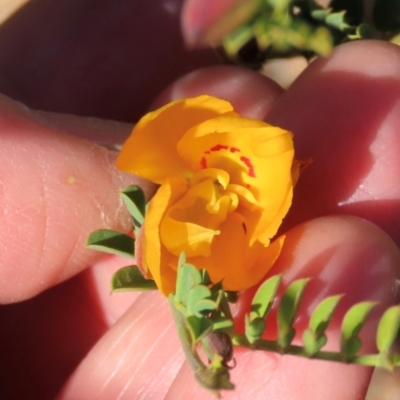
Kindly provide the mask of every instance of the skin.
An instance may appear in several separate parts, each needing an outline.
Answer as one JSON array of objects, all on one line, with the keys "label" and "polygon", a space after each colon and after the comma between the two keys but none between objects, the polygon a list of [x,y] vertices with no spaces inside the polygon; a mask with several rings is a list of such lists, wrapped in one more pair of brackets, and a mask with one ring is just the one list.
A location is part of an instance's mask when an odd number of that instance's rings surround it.
[{"label": "skin", "polygon": [[[152,185],[114,170],[115,153],[88,141],[94,139],[111,144],[128,136],[131,125],[33,111],[5,97],[0,97],[0,153],[1,161],[0,302],[0,388],[6,399],[188,399],[213,399],[212,395],[199,387],[183,357],[165,299],[158,293],[128,293],[109,295],[109,280],[114,271],[130,261],[85,250],[84,243],[90,232],[101,227],[129,230],[129,219],[118,200],[118,190],[131,183],[140,183],[149,197],[154,190]],[[231,67],[208,68],[180,78],[155,99],[152,108],[176,98],[206,93],[230,100],[240,113],[288,128],[294,132],[298,158],[312,157],[314,162],[304,173],[296,188],[294,205],[283,226],[287,244],[272,273],[285,272],[285,284],[299,277],[313,277],[297,324],[302,327],[313,305],[329,294],[347,292],[329,335],[331,347],[338,340],[337,327],[341,314],[355,302],[367,299],[379,300],[381,309],[399,301],[394,285],[399,276],[399,216],[400,187],[397,179],[400,167],[397,155],[400,143],[396,133],[400,123],[397,100],[400,95],[400,83],[396,67],[400,61],[400,49],[384,43],[360,42],[341,46],[327,59],[315,61],[287,92],[283,92],[274,82],[255,73]],[[257,399],[332,399],[356,400],[365,398],[371,374],[371,369],[237,349],[235,353],[237,367],[232,370],[232,380],[238,387],[234,393],[224,393],[224,399],[252,398]],[[365,350],[372,352],[378,309],[364,333]],[[250,293],[243,295],[236,311],[238,322],[245,311]]]}]

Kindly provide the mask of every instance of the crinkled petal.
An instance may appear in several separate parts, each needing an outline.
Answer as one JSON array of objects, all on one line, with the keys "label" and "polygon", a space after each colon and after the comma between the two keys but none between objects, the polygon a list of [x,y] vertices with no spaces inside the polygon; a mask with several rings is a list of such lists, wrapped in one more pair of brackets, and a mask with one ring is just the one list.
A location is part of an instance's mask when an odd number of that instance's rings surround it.
[{"label": "crinkled petal", "polygon": [[164,185],[160,187],[150,203],[146,215],[145,222],[143,226],[142,258],[143,268],[150,272],[158,287],[161,292],[167,295],[175,290],[176,276],[176,271],[169,265],[176,265],[178,259],[164,247],[160,239],[160,223],[167,209],[181,198],[187,190],[187,184],[183,179],[177,178],[169,178]]},{"label": "crinkled petal", "polygon": [[117,169],[126,172],[135,174],[158,184],[163,184],[168,176],[178,176],[187,177],[191,176],[190,170],[177,153],[176,146],[178,142],[190,128],[211,118],[225,114],[237,115],[229,102],[213,97],[203,95],[198,97],[174,101],[159,109],[144,116],[136,125],[131,135],[124,144],[116,162]]},{"label": "crinkled petal", "polygon": [[181,222],[169,218],[161,225],[161,234],[162,242],[168,250],[168,251],[177,256],[184,252],[187,257],[202,256],[210,257],[210,248],[214,237],[220,233],[218,230],[209,229],[200,225],[187,222]]},{"label": "crinkled petal", "polygon": [[293,142],[291,133],[283,129],[271,126],[261,121],[233,116],[222,116],[201,123],[187,132],[178,144],[178,151],[182,159],[195,171],[205,168],[217,168],[227,171],[230,177],[230,184],[236,184],[248,189],[254,196],[262,212],[246,213],[247,228],[252,237],[251,244],[259,237],[272,238],[276,233],[291,204],[293,184],[291,170],[294,154]]},{"label": "crinkled petal", "polygon": [[172,254],[179,256],[181,252],[185,252],[187,257],[204,256],[210,256],[210,248],[215,236],[219,235],[218,226],[224,222],[230,212],[232,212],[232,205],[237,205],[237,196],[229,194],[221,194],[219,190],[218,185],[213,179],[207,179],[189,188],[189,189],[182,198],[169,208],[161,221],[160,230],[161,241]]},{"label": "crinkled petal", "polygon": [[239,291],[247,289],[257,284],[273,265],[280,253],[283,246],[284,237],[281,237],[273,242],[268,246],[264,246],[261,242],[256,242],[251,246],[249,246],[248,238],[243,226],[243,217],[237,213],[233,213],[220,228],[221,234],[214,239],[211,249],[212,257],[197,257],[189,260],[198,268],[205,268],[208,272],[213,282],[217,282],[222,281],[225,290]]}]

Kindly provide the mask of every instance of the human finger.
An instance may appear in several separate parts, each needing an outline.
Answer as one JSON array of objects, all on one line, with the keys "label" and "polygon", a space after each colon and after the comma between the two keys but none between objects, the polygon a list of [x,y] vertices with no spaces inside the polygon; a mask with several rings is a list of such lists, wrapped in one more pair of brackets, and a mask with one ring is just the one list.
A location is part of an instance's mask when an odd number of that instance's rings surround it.
[{"label": "human finger", "polygon": [[0,293],[0,303],[14,302],[29,298],[51,286],[68,278],[85,268],[97,258],[99,254],[85,249],[85,243],[90,231],[101,228],[112,228],[122,230],[129,230],[129,218],[116,192],[130,183],[140,183],[149,195],[152,186],[142,180],[116,172],[114,165],[115,154],[103,148],[66,134],[49,125],[23,106],[3,96],[0,100],[1,115],[0,122],[1,135],[0,140],[1,175],[1,222]]},{"label": "human finger", "polygon": [[360,41],[339,46],[330,57],[314,61],[287,92],[277,100],[267,117],[267,121],[291,130],[294,134],[297,157],[302,158],[312,157],[313,163],[305,171],[296,189],[292,208],[285,221],[283,230],[315,217],[330,214],[352,214],[370,220],[390,234],[396,243],[400,244],[400,232],[398,228],[400,217],[400,187],[398,180],[400,165],[398,154],[400,147],[400,139],[398,132],[400,117],[398,99],[400,95],[400,80],[397,67],[400,61],[400,47],[388,43],[369,41]]},{"label": "human finger", "polygon": [[205,94],[211,95],[217,97],[230,101],[237,112],[244,116],[254,118],[260,119],[264,118],[274,102],[283,92],[282,88],[272,80],[257,72],[242,68],[233,66],[215,66],[194,71],[182,77],[174,82],[162,92],[152,104],[153,109],[177,99]]},{"label": "human finger", "polygon": [[[42,293],[30,301],[3,307],[0,314],[0,322],[3,327],[2,334],[2,360],[8,360],[9,389],[18,393],[20,397],[35,393],[40,398],[52,398],[56,390],[94,344],[124,313],[135,301],[138,295],[134,293],[127,293],[110,295],[110,282],[112,274],[119,268],[130,263],[130,260],[109,256],[90,261],[91,267],[71,280]],[[281,92],[274,83],[253,72],[249,73],[240,68],[223,68],[216,71],[214,78],[212,69],[189,78],[190,84],[185,85],[179,80],[176,85],[181,89],[172,92],[188,97],[197,95],[196,88],[202,87],[235,102],[239,112],[246,113],[257,111],[260,116],[264,114],[272,99]],[[131,126],[112,121],[35,111],[34,115],[39,117],[41,129],[67,133],[96,142],[107,142],[111,145],[124,139],[130,132]],[[32,385],[26,383],[23,388],[15,384],[25,371],[34,378]],[[20,367],[21,363],[26,367],[22,371]],[[111,194],[117,198],[116,190]],[[41,360],[40,365],[36,364],[39,357]],[[57,368],[51,367],[56,361]],[[261,108],[257,103],[262,100]],[[189,81],[183,77],[184,83]],[[94,230],[102,226],[96,225]],[[23,350],[30,347],[29,352]],[[74,208],[68,208],[70,213]],[[71,328],[64,329],[65,325]]]},{"label": "human finger", "polygon": [[[151,398],[179,398],[210,399],[215,397],[198,386],[188,365],[183,363],[183,357],[166,301],[158,292],[142,295],[119,321],[100,340],[78,367],[60,392],[59,399],[85,398],[90,395],[99,399],[130,398],[141,395]],[[286,272],[295,271],[291,278],[315,274],[316,285],[311,286],[306,306],[300,310],[300,320],[308,319],[310,306],[332,293],[336,294],[342,281],[341,292],[346,291],[349,297],[343,299],[343,308],[349,307],[353,301],[368,299],[380,300],[382,307],[387,307],[395,301],[394,287],[400,258],[399,252],[387,235],[370,223],[354,218],[329,217],[309,222],[287,233],[288,246],[284,248],[283,261]],[[368,385],[371,372],[369,368],[320,361],[304,360],[300,358],[238,349],[235,353],[237,367],[232,370],[232,380],[237,386],[235,392],[224,392],[224,398],[250,397],[263,400],[267,392],[271,398],[277,397],[297,399],[340,399],[349,400],[362,399]],[[375,330],[369,325],[363,338],[367,351],[372,349]],[[329,333],[331,341],[338,343],[338,332],[334,329]],[[321,245],[314,243],[318,235]],[[375,262],[370,260],[373,253]],[[329,259],[329,265],[323,263]],[[367,266],[366,259],[371,261]]]}]

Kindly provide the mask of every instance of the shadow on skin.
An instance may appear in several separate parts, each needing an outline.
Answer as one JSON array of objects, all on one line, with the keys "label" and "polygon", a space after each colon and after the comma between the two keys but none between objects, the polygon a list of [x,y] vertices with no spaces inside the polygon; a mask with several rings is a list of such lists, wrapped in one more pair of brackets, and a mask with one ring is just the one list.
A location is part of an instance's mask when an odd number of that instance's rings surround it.
[{"label": "shadow on skin", "polygon": [[[367,201],[348,201],[354,194],[361,190],[363,184],[380,160],[371,151],[372,145],[380,140],[385,141],[385,146],[391,146],[390,142],[395,140],[387,134],[382,140],[380,129],[388,115],[398,101],[400,90],[400,83],[398,79],[385,77],[372,79],[361,74],[332,71],[323,72],[323,67],[329,60],[320,60],[310,67],[317,76],[304,87],[302,77],[276,103],[265,120],[293,131],[296,148],[296,157],[301,158],[311,157],[314,161],[303,173],[295,189],[293,204],[281,228],[281,233],[296,225],[316,217],[332,214],[351,214],[370,220],[389,233],[396,242],[400,244],[400,231],[394,222],[400,219],[399,199],[384,198],[391,195],[383,193]],[[398,167],[398,163],[393,160],[394,169]]]},{"label": "shadow on skin", "polygon": [[98,305],[90,271],[86,271],[67,281],[44,292],[32,299],[17,304],[3,305],[0,309],[0,372],[3,382],[0,386],[2,394],[6,400],[21,399],[44,400],[54,398],[67,378],[108,328],[102,310]]},{"label": "shadow on skin", "polygon": [[179,16],[182,0],[154,0],[150,2],[115,0],[98,0],[94,2],[89,0],[39,0],[29,2],[0,26],[0,92],[33,108],[49,111],[128,121],[135,121],[144,114],[158,93],[178,77],[195,69],[219,63],[218,55],[212,50],[191,51],[185,50],[179,26]]}]

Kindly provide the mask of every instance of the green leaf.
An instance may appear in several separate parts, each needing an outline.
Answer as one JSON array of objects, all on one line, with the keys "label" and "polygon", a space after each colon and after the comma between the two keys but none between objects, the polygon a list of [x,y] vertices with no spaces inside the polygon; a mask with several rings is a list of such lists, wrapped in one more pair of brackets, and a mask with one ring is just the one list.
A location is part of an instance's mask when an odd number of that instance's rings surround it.
[{"label": "green leaf", "polygon": [[[214,297],[218,297],[219,296],[221,291],[223,291],[222,281],[217,283],[211,286],[210,290]],[[202,284],[207,284],[203,282],[202,280]]]},{"label": "green leaf", "polygon": [[178,261],[177,268],[179,268],[183,265],[186,264],[186,256],[185,252],[181,252],[179,256]]},{"label": "green leaf", "polygon": [[379,352],[384,353],[389,352],[391,347],[399,333],[400,325],[400,306],[393,306],[387,309],[381,318],[378,326],[377,335],[377,345]]},{"label": "green leaf", "polygon": [[86,246],[91,249],[113,254],[119,255],[125,257],[134,258],[134,239],[130,236],[126,234],[119,232],[111,230],[106,229],[102,229],[91,233],[87,241]]},{"label": "green leaf", "polygon": [[198,285],[191,288],[188,295],[188,299],[187,303],[189,309],[189,305],[192,304],[196,303],[198,301],[209,298],[211,295],[211,290],[207,287],[203,285]]},{"label": "green leaf", "polygon": [[282,275],[275,275],[270,278],[263,283],[258,289],[252,301],[251,305],[250,320],[253,320],[257,318],[265,318],[270,310],[272,306],[274,300],[278,289],[282,279]]},{"label": "green leaf", "polygon": [[316,336],[314,332],[310,329],[306,329],[303,333],[302,339],[303,339],[304,346],[307,354],[311,357],[319,351],[327,342],[327,338],[325,334],[319,335],[321,336]]},{"label": "green leaf", "polygon": [[234,326],[232,319],[228,318],[214,318],[212,319],[213,325],[213,330],[214,332],[219,331],[231,331]]},{"label": "green leaf", "polygon": [[201,278],[201,282],[202,284],[207,286],[211,284],[212,283],[210,277],[208,273],[205,269],[201,269],[200,272]]},{"label": "green leaf", "polygon": [[192,336],[193,342],[193,343],[197,343],[199,341],[208,333],[212,331],[213,323],[209,319],[192,315],[186,318],[189,330]]},{"label": "green leaf", "polygon": [[243,26],[237,29],[233,32],[225,36],[222,41],[222,45],[226,53],[229,57],[234,58],[242,47],[253,38],[254,34],[252,25],[246,25],[248,26]]},{"label": "green leaf", "polygon": [[313,52],[319,55],[324,56],[328,55],[332,51],[333,45],[333,38],[331,34],[327,28],[323,27],[317,27],[308,37],[305,45],[305,49]]},{"label": "green leaf", "polygon": [[146,206],[144,193],[140,187],[136,185],[132,185],[123,189],[120,193],[120,195],[124,202],[129,212],[136,222],[137,221],[141,225],[143,224]]},{"label": "green leaf", "polygon": [[352,337],[345,341],[341,342],[341,351],[343,355],[344,360],[348,362],[350,362],[353,357],[359,352],[362,346],[362,344],[361,340],[357,337]]},{"label": "green leaf", "polygon": [[305,287],[310,279],[299,279],[289,285],[282,297],[281,301],[278,308],[278,314],[277,318],[278,326],[278,346],[284,351],[291,343],[295,335],[295,331],[292,327],[296,315],[301,302]]},{"label": "green leaf", "polygon": [[341,332],[341,337],[340,341],[341,345],[341,351],[346,361],[348,361],[357,354],[361,347],[361,342],[357,337],[365,323],[376,302],[369,301],[365,301],[352,306],[350,309],[345,315],[342,323]]},{"label": "green leaf", "polygon": [[351,34],[350,35],[349,33],[347,37],[351,40],[368,39],[372,39],[374,36],[372,28],[367,24],[363,23],[356,27],[355,33]]},{"label": "green leaf", "polygon": [[337,307],[337,306],[343,295],[334,295],[326,298],[319,303],[315,309],[310,319],[309,326],[303,333],[303,341],[306,351],[309,356],[312,356],[318,352],[327,343],[327,339],[325,332]]},{"label": "green leaf", "polygon": [[371,301],[365,301],[357,304],[351,307],[347,312],[343,320],[341,329],[343,338],[346,339],[356,336],[360,331],[364,325],[369,315],[376,303]]},{"label": "green leaf", "polygon": [[200,273],[193,265],[189,264],[180,264],[178,268],[177,274],[176,291],[175,298],[174,296],[176,302],[180,302],[186,304],[188,294],[191,288],[201,283],[202,278]]},{"label": "green leaf", "polygon": [[112,292],[129,291],[139,291],[158,290],[154,280],[149,279],[145,279],[141,273],[138,267],[133,265],[124,267],[115,272],[112,278],[111,283],[111,288]]},{"label": "green leaf", "polygon": [[317,337],[323,334],[328,326],[338,305],[339,302],[344,295],[334,295],[326,298],[319,303],[315,309],[310,319],[309,328]]},{"label": "green leaf", "polygon": [[270,5],[273,9],[274,11],[278,13],[282,13],[286,14],[287,10],[288,7],[292,0],[266,0],[266,3]]},{"label": "green leaf", "polygon": [[201,300],[197,302],[192,306],[191,311],[193,314],[199,317],[208,314],[216,309],[216,303],[213,301],[209,299],[204,299],[206,300]]},{"label": "green leaf", "polygon": [[265,323],[264,319],[261,318],[257,318],[253,320],[250,320],[249,316],[247,314],[245,317],[245,335],[249,343],[253,344],[255,343],[261,338],[265,331]]},{"label": "green leaf", "polygon": [[345,21],[345,17],[346,11],[343,11],[339,12],[335,12],[331,13],[326,17],[325,21],[327,25],[333,28],[337,29],[341,31],[345,31],[345,30],[350,28],[351,26]]},{"label": "green leaf", "polygon": [[198,317],[202,317],[204,313],[207,313],[216,309],[216,302],[208,298],[212,295],[210,289],[203,285],[196,285],[189,290],[187,298],[187,304],[186,304],[188,315],[195,315]]},{"label": "green leaf", "polygon": [[215,320],[219,318],[224,319],[233,320],[233,319],[228,301],[227,297],[227,293],[222,290],[220,290],[217,297],[215,299],[215,295],[213,295],[213,299],[216,303],[217,309],[213,314],[213,320]]},{"label": "green leaf", "polygon": [[322,22],[324,22],[327,17],[328,17],[332,10],[329,8],[319,8],[311,11],[311,17],[316,20]]}]

